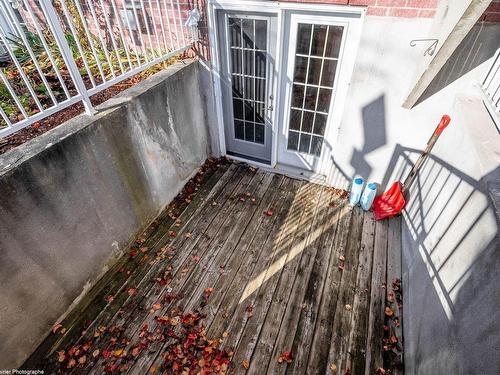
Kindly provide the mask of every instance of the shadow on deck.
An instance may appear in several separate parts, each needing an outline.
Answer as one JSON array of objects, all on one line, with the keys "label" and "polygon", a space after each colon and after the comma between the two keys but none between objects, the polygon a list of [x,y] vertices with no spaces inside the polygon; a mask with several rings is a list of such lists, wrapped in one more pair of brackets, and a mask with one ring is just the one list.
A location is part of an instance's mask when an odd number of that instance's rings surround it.
[{"label": "shadow on deck", "polygon": [[[166,210],[136,242],[122,259],[47,338],[22,368],[43,368],[48,373],[69,373],[80,374],[109,372],[139,374],[149,373],[196,374],[204,367],[217,373],[288,374],[320,374],[331,373],[372,374],[389,361],[383,350],[398,346],[402,339],[398,302],[400,295],[392,289],[393,282],[400,278],[401,266],[400,218],[375,223],[372,213],[350,208],[336,190],[241,165],[224,163],[208,172],[193,199],[184,200],[184,206]],[[397,337],[398,342],[388,343],[390,336]],[[390,325],[386,317],[393,314]]]}]

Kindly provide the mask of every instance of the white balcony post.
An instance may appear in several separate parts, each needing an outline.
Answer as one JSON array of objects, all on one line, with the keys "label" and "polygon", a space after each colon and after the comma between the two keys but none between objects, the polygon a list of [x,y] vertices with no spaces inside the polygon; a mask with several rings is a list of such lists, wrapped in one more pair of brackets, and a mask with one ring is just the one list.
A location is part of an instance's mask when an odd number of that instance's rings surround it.
[{"label": "white balcony post", "polygon": [[50,0],[41,0],[40,4],[53,34],[72,79],[84,105],[86,113],[90,115],[97,113],[91,102],[86,88],[76,63],[74,59],[62,28],[58,19],[57,14]]}]

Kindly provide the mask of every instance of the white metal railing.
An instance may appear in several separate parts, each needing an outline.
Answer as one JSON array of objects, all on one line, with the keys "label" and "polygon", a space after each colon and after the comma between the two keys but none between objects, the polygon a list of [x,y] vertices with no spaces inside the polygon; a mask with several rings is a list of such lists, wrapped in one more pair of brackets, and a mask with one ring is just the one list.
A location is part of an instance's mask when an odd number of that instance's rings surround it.
[{"label": "white metal railing", "polygon": [[481,88],[483,92],[484,101],[486,106],[492,117],[499,131],[500,131],[500,49],[498,49],[493,57],[493,61],[487,73],[485,78],[481,84]]},{"label": "white metal railing", "polygon": [[75,103],[82,101],[87,113],[94,113],[90,96],[116,83],[189,49],[197,37],[196,24],[200,17],[197,10],[189,11],[188,2],[180,0],[0,0],[0,89],[0,138],[12,133]]}]

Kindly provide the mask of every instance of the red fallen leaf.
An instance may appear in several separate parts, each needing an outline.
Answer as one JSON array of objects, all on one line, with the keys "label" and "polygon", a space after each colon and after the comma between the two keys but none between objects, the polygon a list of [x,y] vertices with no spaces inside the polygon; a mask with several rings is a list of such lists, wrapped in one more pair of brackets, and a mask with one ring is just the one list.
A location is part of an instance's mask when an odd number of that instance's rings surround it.
[{"label": "red fallen leaf", "polygon": [[64,361],[66,358],[65,351],[63,350],[58,352],[57,351],[58,358],[58,362],[64,362]]},{"label": "red fallen leaf", "polygon": [[131,296],[135,295],[137,293],[137,289],[135,288],[129,288],[127,291],[128,295]]},{"label": "red fallen leaf", "polygon": [[111,356],[111,351],[107,350],[105,350],[102,352],[102,356],[105,358],[107,358]]},{"label": "red fallen leaf", "polygon": [[140,250],[143,254],[144,253],[148,251],[148,247],[141,247]]},{"label": "red fallen leaf", "polygon": [[249,318],[253,316],[253,306],[251,305],[247,305],[247,306],[245,310],[247,313],[247,315]]},{"label": "red fallen leaf", "polygon": [[159,310],[162,307],[160,303],[156,303],[152,305],[152,310],[155,311]]},{"label": "red fallen leaf", "polygon": [[123,266],[119,269],[119,273],[121,273],[125,272],[125,267]]},{"label": "red fallen leaf", "polygon": [[200,256],[196,255],[192,257],[192,260],[195,262],[199,262],[200,260]]},{"label": "red fallen leaf", "polygon": [[344,270],[345,268],[345,266],[343,265],[338,265],[338,267],[340,270]]},{"label": "red fallen leaf", "polygon": [[273,211],[269,210],[268,210],[264,212],[264,216],[265,215],[269,217],[273,215]]},{"label": "red fallen leaf", "polygon": [[52,333],[55,334],[59,329],[63,327],[62,324],[58,323],[52,328]]},{"label": "red fallen leaf", "polygon": [[285,351],[279,356],[278,361],[279,363],[288,362],[286,363],[291,363],[293,360],[293,356],[291,352],[289,351]]},{"label": "red fallen leaf", "polygon": [[385,332],[389,331],[390,327],[389,329],[389,326],[385,325],[383,327],[384,331],[387,331]]},{"label": "red fallen leaf", "polygon": [[129,256],[132,258],[135,258],[133,257],[137,256],[137,250],[133,250],[129,252]]},{"label": "red fallen leaf", "polygon": [[387,315],[389,317],[393,316],[394,314],[393,310],[391,308],[387,307],[385,307],[385,315]]},{"label": "red fallen leaf", "polygon": [[104,371],[109,373],[113,373],[117,370],[118,366],[118,364],[116,363],[111,363],[113,364],[109,364],[104,367]]},{"label": "red fallen leaf", "polygon": [[242,366],[246,369],[250,368],[249,367],[249,361],[247,360],[243,360],[242,362]]},{"label": "red fallen leaf", "polygon": [[139,346],[137,346],[132,349],[131,353],[133,357],[137,357],[140,353],[141,349]]},{"label": "red fallen leaf", "polygon": [[383,375],[387,373],[388,372],[384,369],[380,367],[376,369],[376,374],[379,375]]},{"label": "red fallen leaf", "polygon": [[110,303],[114,300],[114,296],[110,295],[109,295],[105,298],[106,302]]},{"label": "red fallen leaf", "polygon": [[169,238],[170,237],[176,237],[177,235],[178,234],[174,231],[168,231]]},{"label": "red fallen leaf", "polygon": [[72,368],[76,366],[76,360],[72,358],[68,361],[67,367],[68,369]]},{"label": "red fallen leaf", "polygon": [[392,335],[390,338],[390,342],[393,344],[396,344],[398,342],[398,338],[396,336]]},{"label": "red fallen leaf", "polygon": [[213,288],[206,288],[204,291],[204,295],[205,299],[208,299],[210,296],[213,290]]},{"label": "red fallen leaf", "polygon": [[333,201],[329,203],[329,207],[334,208],[338,207],[338,204],[334,201]]},{"label": "red fallen leaf", "polygon": [[86,363],[87,358],[85,355],[83,356],[78,359],[78,363],[82,365]]},{"label": "red fallen leaf", "polygon": [[350,368],[346,368],[344,372],[344,375],[350,375],[351,373]]}]

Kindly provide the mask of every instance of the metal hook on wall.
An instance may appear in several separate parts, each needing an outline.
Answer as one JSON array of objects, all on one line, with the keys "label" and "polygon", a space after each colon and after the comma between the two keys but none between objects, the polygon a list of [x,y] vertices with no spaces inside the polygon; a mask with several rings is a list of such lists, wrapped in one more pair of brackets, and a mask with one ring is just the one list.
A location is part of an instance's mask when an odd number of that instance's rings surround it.
[{"label": "metal hook on wall", "polygon": [[438,43],[439,40],[437,39],[416,39],[410,41],[410,45],[411,47],[415,47],[417,42],[428,42],[432,41],[433,43],[425,50],[424,55],[425,57],[428,53],[428,55],[433,56],[434,52],[435,53]]}]

